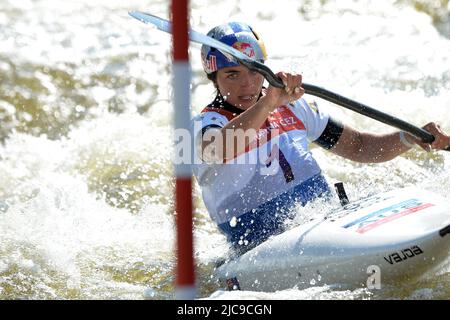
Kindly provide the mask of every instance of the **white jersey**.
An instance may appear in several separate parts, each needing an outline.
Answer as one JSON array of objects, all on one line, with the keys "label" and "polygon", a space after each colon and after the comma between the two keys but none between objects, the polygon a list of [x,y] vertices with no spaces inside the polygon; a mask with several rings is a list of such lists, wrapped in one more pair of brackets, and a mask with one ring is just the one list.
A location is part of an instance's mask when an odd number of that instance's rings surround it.
[{"label": "white jersey", "polygon": [[[225,224],[232,224],[236,219],[302,184],[309,179],[320,174],[321,170],[309,150],[308,144],[321,136],[329,121],[329,116],[319,110],[315,104],[310,105],[303,98],[293,103],[278,108],[272,112],[260,130],[260,143],[250,143],[245,152],[224,163],[209,164],[204,162],[200,156],[202,151],[198,143],[194,154],[195,158],[193,170],[195,175],[202,190],[203,199],[211,217],[219,226]],[[193,119],[194,129],[194,136],[197,142],[203,135],[207,127],[223,127],[237,115],[229,108],[217,107],[212,104],[204,109],[201,113]]]}]

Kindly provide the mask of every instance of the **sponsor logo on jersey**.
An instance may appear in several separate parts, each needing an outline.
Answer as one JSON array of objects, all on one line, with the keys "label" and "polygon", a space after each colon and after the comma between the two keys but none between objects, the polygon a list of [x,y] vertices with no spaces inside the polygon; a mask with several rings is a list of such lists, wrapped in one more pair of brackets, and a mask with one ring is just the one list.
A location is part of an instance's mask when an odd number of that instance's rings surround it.
[{"label": "sponsor logo on jersey", "polygon": [[270,114],[267,121],[261,128],[258,133],[257,139],[248,145],[245,151],[246,153],[253,149],[262,146],[260,145],[266,143],[284,133],[294,130],[306,130],[306,129],[302,121],[296,117],[292,111],[288,107],[282,106]]},{"label": "sponsor logo on jersey", "polygon": [[313,102],[308,102],[308,106],[316,113],[319,113],[318,109],[318,105],[317,105],[316,101],[311,101]]},{"label": "sponsor logo on jersey", "polygon": [[[244,152],[246,153],[265,144],[282,134],[294,130],[307,130],[304,124],[286,105],[278,108],[270,114],[266,122],[265,122],[257,133],[257,138],[248,144]],[[214,108],[208,109],[207,107],[203,112],[213,111],[225,116],[229,121],[237,115],[229,111],[219,108]],[[229,160],[230,161],[244,153],[235,154],[235,157]]]}]

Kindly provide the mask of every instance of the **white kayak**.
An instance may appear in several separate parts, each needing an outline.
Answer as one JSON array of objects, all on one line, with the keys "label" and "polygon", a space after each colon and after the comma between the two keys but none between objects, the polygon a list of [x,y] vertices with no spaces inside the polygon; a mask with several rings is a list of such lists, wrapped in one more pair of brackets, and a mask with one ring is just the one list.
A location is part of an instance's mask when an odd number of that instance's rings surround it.
[{"label": "white kayak", "polygon": [[405,188],[380,194],[348,204],[338,211],[330,214],[323,219],[318,219],[291,229],[270,239],[236,259],[223,264],[215,270],[215,274],[224,285],[244,290],[273,291],[296,287],[300,289],[312,286],[338,285],[379,288],[386,284],[416,280],[445,262],[449,256],[450,244],[450,202],[437,194],[415,188]]}]

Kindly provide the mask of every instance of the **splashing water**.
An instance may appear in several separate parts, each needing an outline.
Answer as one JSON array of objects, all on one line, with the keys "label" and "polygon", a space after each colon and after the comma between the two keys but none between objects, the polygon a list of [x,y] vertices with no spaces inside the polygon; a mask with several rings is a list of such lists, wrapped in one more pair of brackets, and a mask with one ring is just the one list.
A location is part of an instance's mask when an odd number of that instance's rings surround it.
[{"label": "splashing water", "polygon": [[[143,10],[167,18],[169,1],[118,1],[84,0],[66,3],[53,0],[17,1],[5,0],[0,5],[0,171],[0,299],[173,299],[174,237],[171,120],[173,112],[171,101],[170,37],[133,20],[127,13],[131,10]],[[199,0],[191,2],[191,26],[204,33],[217,24],[233,20],[247,21],[264,37],[269,56],[268,66],[273,69],[302,72],[305,82],[320,85],[418,125],[436,120],[450,133],[450,99],[447,93],[450,88],[450,25],[448,1],[405,0],[401,1],[286,1],[274,11],[272,1],[260,0],[257,7],[246,1]],[[195,248],[200,298],[215,299],[409,299],[450,298],[449,269],[445,267],[418,283],[404,284],[374,292],[363,289],[339,290],[316,283],[304,291],[294,288],[277,292],[223,292],[211,278],[215,261],[227,256],[228,248],[225,239],[210,220],[201,199],[199,188],[195,185]],[[447,198],[450,188],[449,155],[443,152],[427,154],[415,149],[388,163],[364,165],[341,159],[313,145],[313,152],[329,182],[344,181],[351,200],[381,191],[412,185],[433,191]],[[193,76],[192,81],[192,110],[196,114],[213,99],[215,90],[203,74],[197,44],[191,47]],[[357,129],[385,133],[394,129],[318,100],[318,104]],[[316,202],[299,209],[294,225],[322,216],[334,205]],[[223,12],[220,18],[210,12]]]}]

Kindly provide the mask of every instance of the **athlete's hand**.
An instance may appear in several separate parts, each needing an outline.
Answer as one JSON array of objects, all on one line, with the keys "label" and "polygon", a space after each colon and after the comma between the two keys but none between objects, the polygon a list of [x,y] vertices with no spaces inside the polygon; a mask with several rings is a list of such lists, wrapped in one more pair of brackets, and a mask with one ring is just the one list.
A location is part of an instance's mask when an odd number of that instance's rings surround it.
[{"label": "athlete's hand", "polygon": [[276,108],[282,105],[285,105],[291,102],[298,100],[306,92],[302,87],[302,76],[299,74],[293,74],[289,73],[279,72],[277,74],[285,85],[285,89],[282,89],[271,86],[267,89],[266,99]]},{"label": "athlete's hand", "polygon": [[408,135],[408,139],[409,141],[418,145],[423,149],[428,152],[429,152],[433,149],[437,150],[441,150],[446,149],[450,147],[450,136],[444,133],[439,125],[433,122],[432,122],[422,127],[436,138],[431,144],[423,142],[417,138],[411,135]]}]

